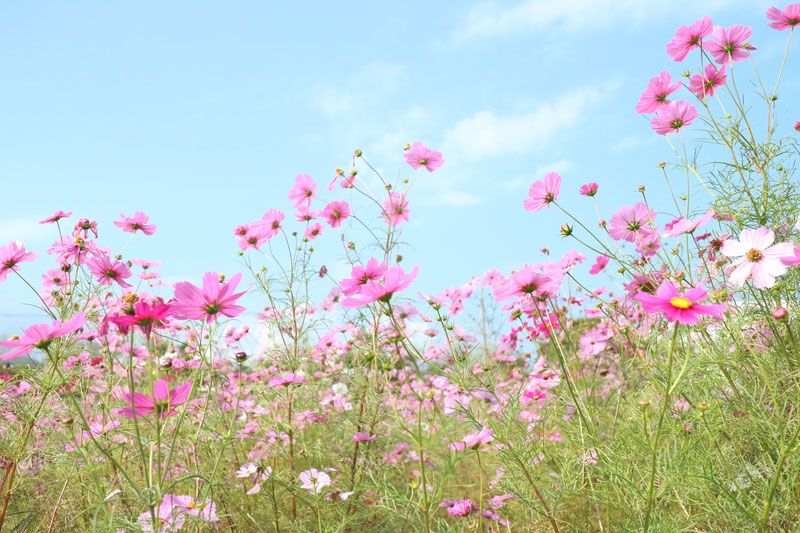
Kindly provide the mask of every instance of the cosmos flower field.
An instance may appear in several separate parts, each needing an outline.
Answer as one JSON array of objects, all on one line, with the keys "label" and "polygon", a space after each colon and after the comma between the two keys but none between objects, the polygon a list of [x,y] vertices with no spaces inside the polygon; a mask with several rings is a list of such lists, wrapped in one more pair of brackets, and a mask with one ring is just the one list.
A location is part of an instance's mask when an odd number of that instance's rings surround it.
[{"label": "cosmos flower field", "polygon": [[[641,99],[631,104],[672,151],[672,160],[659,164],[664,180],[638,188],[642,200],[590,219],[572,214],[559,203],[568,194],[591,205],[606,190],[594,181],[569,189],[555,171],[539,177],[519,203],[535,227],[537,217],[562,216],[561,236],[575,247],[564,255],[538,264],[522,251],[515,271],[489,270],[430,295],[414,288],[424,266],[403,260],[403,228],[414,216],[415,182],[434,178],[448,156],[417,141],[398,147],[396,161],[373,162],[360,150],[354,151],[352,169],[337,169],[321,181],[303,173],[286,182],[287,197],[231,229],[230,250],[240,252],[241,272],[206,272],[201,280],[161,283],[158,261],[135,258],[103,246],[103,236],[117,231],[145,241],[159,229],[144,212],[124,213],[111,225],[98,224],[89,213],[57,212],[40,223],[51,229],[54,244],[36,251],[15,240],[0,248],[0,295],[8,283],[30,287],[31,302],[49,317],[0,341],[0,386],[0,531],[249,532],[800,531],[800,305],[800,189],[797,185],[800,121],[782,121],[780,84],[785,69],[797,68],[790,39],[800,22],[800,3],[768,9],[764,23],[787,38],[774,80],[759,74],[758,43],[751,43],[750,25],[716,26],[708,16],[678,29],[666,45],[664,70],[643,75]],[[330,275],[316,247],[322,241],[335,243],[351,271],[344,277]],[[244,296],[260,298],[256,323],[243,322]],[[670,212],[656,211],[647,194],[672,199]],[[41,281],[28,274],[33,261],[49,265]],[[697,147],[712,152],[711,163],[697,163]],[[324,295],[308,289],[322,280],[328,285]],[[393,180],[374,169],[400,168]]]}]

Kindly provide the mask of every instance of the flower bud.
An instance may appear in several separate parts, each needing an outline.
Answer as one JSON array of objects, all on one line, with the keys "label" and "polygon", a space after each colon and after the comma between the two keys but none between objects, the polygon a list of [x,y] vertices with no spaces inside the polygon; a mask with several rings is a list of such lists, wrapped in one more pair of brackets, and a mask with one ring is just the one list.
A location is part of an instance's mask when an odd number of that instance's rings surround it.
[{"label": "flower bud", "polygon": [[646,187],[643,185],[642,185],[637,188],[637,191],[642,193],[646,191]]},{"label": "flower bud", "polygon": [[649,407],[651,404],[649,399],[641,399],[643,400],[639,400],[639,406],[643,408]]},{"label": "flower bud", "polygon": [[68,417],[66,418],[61,420],[61,424],[68,427],[69,426],[71,426],[74,422],[74,418],[72,417]]},{"label": "flower bud", "polygon": [[666,164],[666,162],[661,162],[658,164],[659,168],[665,168]]},{"label": "flower bud", "polygon": [[404,151],[406,151],[410,149],[410,143],[405,143],[404,147],[403,148]]},{"label": "flower bud", "polygon": [[778,306],[772,313],[772,317],[777,320],[783,320],[788,316],[788,312],[786,308],[781,306]]},{"label": "flower bud", "polygon": [[356,149],[354,152],[355,157],[361,157],[362,155],[362,151],[360,149]]},{"label": "flower bud", "polygon": [[709,407],[707,403],[703,402],[702,402],[698,404],[698,408],[702,411],[706,411]]},{"label": "flower bud", "polygon": [[560,228],[560,232],[562,236],[566,237],[571,235],[573,231],[572,227],[567,224],[562,224]]},{"label": "flower bud", "polygon": [[235,360],[240,363],[243,363],[248,357],[247,353],[242,351],[235,353]]}]

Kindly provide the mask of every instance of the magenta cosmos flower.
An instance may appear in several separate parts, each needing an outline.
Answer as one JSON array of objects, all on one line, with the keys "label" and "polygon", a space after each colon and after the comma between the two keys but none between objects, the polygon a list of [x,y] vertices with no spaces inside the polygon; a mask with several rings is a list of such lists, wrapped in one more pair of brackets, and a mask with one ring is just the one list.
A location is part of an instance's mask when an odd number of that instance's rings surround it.
[{"label": "magenta cosmos flower", "polygon": [[614,213],[608,227],[609,235],[616,240],[625,240],[629,242],[634,242],[638,239],[646,237],[654,232],[653,224],[656,214],[654,210],[648,208],[645,203],[640,202],[632,206],[626,206]]},{"label": "magenta cosmos flower", "polygon": [[237,273],[226,283],[222,282],[219,275],[215,272],[207,272],[203,277],[201,289],[188,282],[179,282],[174,285],[174,298],[172,302],[173,316],[179,319],[196,319],[211,322],[215,320],[219,314],[232,318],[238,316],[247,309],[234,303],[246,292],[234,293],[242,277],[242,273]]},{"label": "magenta cosmos flower", "polygon": [[675,102],[668,106],[660,108],[656,116],[651,121],[651,126],[658,134],[665,135],[668,133],[677,133],[685,126],[691,125],[697,116],[697,111],[692,105],[685,101],[680,100]]},{"label": "magenta cosmos flower", "polygon": [[773,245],[775,238],[774,232],[768,228],[762,227],[756,230],[742,229],[739,241],[731,239],[726,240],[719,251],[728,258],[736,258],[731,265],[734,269],[730,276],[730,283],[737,286],[743,286],[748,278],[752,275],[755,288],[769,288],[774,286],[777,276],[785,274],[788,267],[780,260],[794,256],[793,246],[789,243],[781,243]]},{"label": "magenta cosmos flower", "polygon": [[696,74],[691,77],[688,89],[696,95],[698,99],[703,99],[714,95],[717,87],[724,86],[727,80],[726,65],[719,67],[709,62],[705,68],[705,75]]},{"label": "magenta cosmos flower", "polygon": [[166,323],[171,313],[171,309],[169,305],[161,303],[152,304],[143,301],[139,301],[134,304],[132,315],[128,314],[109,316],[109,321],[124,329],[123,333],[127,333],[128,328],[135,326],[148,335],[151,331],[153,327],[160,327]]},{"label": "magenta cosmos flower", "polygon": [[788,29],[792,29],[800,23],[800,3],[795,3],[789,5],[782,11],[775,7],[768,8],[767,17],[774,22],[768,23],[768,26],[781,31]]},{"label": "magenta cosmos flower", "polygon": [[706,49],[714,58],[717,63],[722,64],[728,64],[746,59],[750,56],[748,50],[756,50],[747,43],[753,33],[749,26],[733,25],[727,28],[719,26],[715,26],[712,34],[712,40],[706,45]]},{"label": "magenta cosmos flower", "polygon": [[132,274],[128,267],[122,261],[116,260],[112,261],[109,255],[103,254],[98,256],[87,259],[85,264],[101,285],[110,286],[115,282],[124,288],[130,288],[133,286],[123,280],[129,278]]},{"label": "magenta cosmos flower", "polygon": [[288,192],[288,199],[294,202],[294,207],[298,209],[304,202],[309,207],[316,194],[317,184],[309,175],[301,174],[295,177],[295,186]]},{"label": "magenta cosmos flower", "polygon": [[185,403],[189,397],[192,387],[191,383],[186,383],[169,389],[167,382],[163,380],[159,380],[153,383],[153,397],[148,396],[140,393],[127,393],[123,395],[123,399],[127,402],[133,405],[121,408],[121,414],[127,418],[138,418],[154,413],[161,418],[176,415],[175,408]]},{"label": "magenta cosmos flower", "polygon": [[699,315],[709,315],[721,320],[721,314],[727,310],[727,304],[700,304],[696,303],[707,298],[707,292],[699,288],[692,288],[682,293],[670,282],[665,280],[657,290],[655,295],[640,291],[636,294],[636,298],[646,312],[651,313],[661,312],[668,321],[691,325],[699,322]]},{"label": "magenta cosmos flower", "polygon": [[599,187],[596,182],[591,182],[581,186],[579,193],[582,195],[592,197],[596,195]]},{"label": "magenta cosmos flower", "polygon": [[518,271],[511,274],[510,278],[498,283],[494,287],[494,294],[496,301],[502,302],[514,297],[519,297],[530,296],[536,298],[545,298],[553,294],[557,291],[560,280],[554,279],[553,275],[537,272],[533,266],[527,265]]},{"label": "magenta cosmos flower", "polygon": [[489,428],[483,427],[479,432],[467,435],[460,442],[450,443],[449,448],[454,451],[458,451],[468,449],[477,449],[483,444],[488,444],[494,440],[493,431]]},{"label": "magenta cosmos flower", "polygon": [[402,267],[397,266],[393,267],[389,267],[380,281],[372,280],[363,285],[360,291],[361,298],[347,297],[340,303],[343,307],[351,309],[377,301],[388,303],[393,294],[403,290],[409,286],[416,277],[419,269],[419,266],[414,266],[409,273],[405,273]]},{"label": "magenta cosmos flower", "polygon": [[359,294],[361,290],[369,281],[380,279],[386,272],[387,266],[385,262],[379,262],[376,258],[372,258],[367,261],[366,266],[354,265],[351,270],[351,277],[341,281],[340,285],[343,296],[351,296],[355,294]]},{"label": "magenta cosmos flower", "polygon": [[63,218],[67,218],[73,214],[73,212],[66,212],[59,210],[49,217],[43,220],[39,221],[39,224],[54,223]]},{"label": "magenta cosmos flower", "polygon": [[590,269],[590,275],[596,275],[603,271],[609,262],[610,258],[606,256],[602,255],[597,257],[595,262]]},{"label": "magenta cosmos flower", "polygon": [[324,217],[331,228],[340,227],[342,222],[350,216],[350,208],[348,203],[344,201],[331,201],[324,209],[322,212],[322,216]]},{"label": "magenta cosmos flower", "polygon": [[705,214],[692,220],[687,219],[682,217],[668,224],[665,224],[665,230],[662,235],[665,237],[676,237],[680,235],[693,232],[704,225],[713,218],[715,213],[713,209],[708,209]]},{"label": "magenta cosmos flower", "polygon": [[794,124],[794,129],[799,132],[800,132],[800,121],[795,121]]},{"label": "magenta cosmos flower", "polygon": [[652,113],[672,103],[666,98],[671,94],[679,90],[681,86],[681,82],[672,83],[672,79],[669,71],[662,71],[661,73],[650,80],[646,89],[642,94],[638,103],[634,110],[639,113]]},{"label": "magenta cosmos flower", "polygon": [[543,180],[537,181],[532,184],[529,189],[529,198],[525,199],[523,203],[524,209],[534,213],[547,206],[549,210],[549,204],[557,200],[560,190],[561,179],[558,173],[552,172],[547,174]]},{"label": "magenta cosmos flower", "polygon": [[0,359],[9,359],[23,356],[29,353],[35,349],[46,350],[54,339],[66,336],[76,331],[84,326],[85,322],[85,312],[80,312],[65,322],[58,320],[49,325],[44,323],[36,324],[32,325],[25,329],[22,337],[15,336],[6,341],[0,342],[0,346],[13,348],[12,350],[0,355]]},{"label": "magenta cosmos flower", "polygon": [[281,210],[271,209],[264,214],[260,220],[250,225],[253,229],[253,230],[263,235],[264,238],[268,240],[278,234],[282,226],[282,222],[285,218],[285,215]]},{"label": "magenta cosmos flower", "polygon": [[385,219],[386,225],[394,226],[409,220],[409,208],[405,195],[397,192],[390,192],[389,194],[382,203],[382,215]]},{"label": "magenta cosmos flower", "polygon": [[682,26],[676,32],[675,37],[666,45],[666,49],[670,57],[673,61],[679,62],[684,61],[690,51],[700,46],[703,39],[711,35],[713,28],[712,20],[707,15],[700,19],[690,26]]},{"label": "magenta cosmos flower", "polygon": [[458,500],[451,503],[453,504],[446,509],[448,513],[453,516],[466,516],[472,513],[475,509],[473,502],[469,499],[462,500]]},{"label": "magenta cosmos flower", "polygon": [[36,251],[26,252],[24,244],[18,241],[10,241],[8,245],[0,248],[0,284],[6,279],[8,272],[18,272],[17,264],[23,262],[27,262],[35,260],[37,256]]},{"label": "magenta cosmos flower", "polygon": [[415,169],[417,169],[423,166],[430,172],[439,168],[445,163],[441,152],[431,150],[418,142],[412,145],[404,154],[404,160]]},{"label": "magenta cosmos flower", "polygon": [[134,233],[141,230],[145,235],[150,235],[154,234],[157,228],[157,225],[151,224],[147,224],[149,217],[143,213],[138,211],[134,213],[133,217],[127,217],[122,213],[120,212],[121,220],[112,222],[114,225],[120,228],[125,232]]},{"label": "magenta cosmos flower", "polygon": [[314,223],[307,227],[304,232],[304,237],[310,240],[313,240],[321,234],[323,230],[323,226],[319,223]]}]

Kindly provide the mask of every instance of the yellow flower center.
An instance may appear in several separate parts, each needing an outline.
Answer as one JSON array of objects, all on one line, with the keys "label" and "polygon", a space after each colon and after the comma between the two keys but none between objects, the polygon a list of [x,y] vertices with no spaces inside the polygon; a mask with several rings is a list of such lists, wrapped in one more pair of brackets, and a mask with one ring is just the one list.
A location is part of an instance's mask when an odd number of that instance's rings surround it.
[{"label": "yellow flower center", "polygon": [[674,307],[681,309],[689,309],[692,305],[691,301],[684,297],[674,297],[670,299],[670,304]]}]

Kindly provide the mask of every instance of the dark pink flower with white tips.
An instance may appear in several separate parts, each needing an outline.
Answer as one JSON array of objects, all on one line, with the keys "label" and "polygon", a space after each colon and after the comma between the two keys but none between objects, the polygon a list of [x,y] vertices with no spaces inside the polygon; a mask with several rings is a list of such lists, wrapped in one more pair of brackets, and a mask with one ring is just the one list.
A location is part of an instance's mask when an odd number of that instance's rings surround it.
[{"label": "dark pink flower with white tips", "polygon": [[25,329],[21,337],[15,336],[8,340],[0,342],[0,346],[13,348],[14,349],[0,355],[0,359],[4,360],[23,356],[29,353],[35,349],[46,350],[54,339],[66,336],[76,331],[84,326],[85,322],[85,312],[80,312],[65,322],[61,320],[56,320],[49,325],[45,323],[36,324],[32,325]]},{"label": "dark pink flower with white tips", "polygon": [[404,152],[404,160],[411,166],[416,169],[424,166],[430,172],[434,171],[444,164],[444,160],[441,153],[430,149],[426,147],[421,143],[418,142],[411,145],[409,149]]},{"label": "dark pink flower with white tips", "polygon": [[689,26],[682,26],[677,30],[674,38],[666,45],[666,49],[670,57],[673,61],[680,62],[684,60],[690,51],[701,46],[703,39],[712,34],[713,28],[712,20],[707,16],[705,16]]},{"label": "dark pink flower with white tips", "polygon": [[149,217],[142,212],[136,211],[132,217],[128,217],[121,213],[120,212],[121,220],[112,222],[114,225],[122,229],[124,232],[133,233],[140,231],[147,235],[151,235],[155,233],[158,225],[151,224],[147,224]]},{"label": "dark pink flower with white tips", "polygon": [[529,198],[525,199],[523,203],[524,209],[534,213],[547,206],[549,210],[549,204],[557,200],[560,190],[561,179],[558,173],[552,172],[547,174],[543,180],[537,181],[532,184],[529,189]]},{"label": "dark pink flower with white tips", "polygon": [[726,69],[726,65],[718,67],[712,63],[708,63],[705,68],[705,72],[704,76],[697,74],[693,75],[690,80],[688,89],[696,95],[698,99],[702,99],[713,96],[717,88],[725,85],[727,78]]},{"label": "dark pink flower with white tips", "polygon": [[346,308],[354,308],[368,304],[377,301],[388,302],[392,295],[407,288],[416,277],[419,269],[416,265],[407,274],[400,266],[394,266],[387,269],[383,277],[380,281],[370,280],[361,288],[360,294],[361,298],[347,297],[340,304]]},{"label": "dark pink flower with white tips", "polygon": [[775,7],[768,8],[767,16],[772,22],[768,23],[768,26],[781,31],[794,28],[795,26],[800,25],[800,3],[789,4],[783,11]]},{"label": "dark pink flower with white tips", "polygon": [[104,254],[87,259],[85,264],[101,285],[110,286],[115,282],[123,288],[131,288],[132,285],[124,281],[132,275],[131,271],[122,261],[116,260],[112,261],[109,255]]},{"label": "dark pink flower with white tips", "polygon": [[748,42],[752,34],[752,30],[749,26],[733,25],[727,28],[719,26],[715,26],[712,34],[712,39],[707,43],[705,48],[714,58],[717,63],[722,64],[728,64],[747,59],[750,55],[748,50],[755,50]]},{"label": "dark pink flower with white tips", "polygon": [[66,212],[59,210],[49,217],[40,221],[39,220],[39,224],[54,223],[63,218],[67,218],[73,214],[72,212]]},{"label": "dark pink flower with white tips", "polygon": [[608,231],[610,236],[616,240],[625,240],[629,242],[634,242],[654,232],[653,224],[656,214],[654,210],[648,208],[645,203],[640,202],[632,206],[627,206],[614,213],[612,219],[608,225]]},{"label": "dark pink flower with white tips", "polygon": [[171,302],[173,317],[180,319],[190,319],[205,320],[209,322],[216,320],[220,314],[230,318],[238,316],[247,309],[234,303],[247,291],[233,293],[243,277],[241,273],[234,274],[228,282],[222,282],[219,275],[215,272],[208,272],[203,276],[202,287],[198,287],[188,282],[179,282],[174,284],[174,298]]},{"label": "dark pink flower with white tips", "polygon": [[664,280],[654,295],[640,290],[635,297],[645,311],[649,313],[662,313],[669,322],[678,322],[689,325],[695,324],[700,321],[699,315],[709,315],[721,320],[721,314],[727,310],[727,304],[701,304],[697,303],[707,298],[707,292],[699,288],[691,288],[682,294],[670,281]]},{"label": "dark pink flower with white tips", "polygon": [[309,175],[304,174],[296,175],[294,187],[288,192],[288,199],[294,202],[294,207],[297,208],[305,203],[307,207],[310,206],[316,194],[317,184]]},{"label": "dark pink flower with white tips", "polygon": [[385,274],[387,267],[386,262],[379,262],[376,258],[372,258],[367,261],[366,266],[354,265],[351,270],[351,277],[342,280],[340,284],[343,296],[351,296],[355,294],[359,294],[362,288],[371,280],[379,280]]},{"label": "dark pink flower with white tips", "polygon": [[654,113],[662,107],[667,106],[672,102],[667,99],[669,95],[679,90],[681,86],[681,82],[672,83],[672,79],[669,71],[662,71],[661,73],[650,80],[646,89],[642,94],[638,103],[634,110],[639,113]]},{"label": "dark pink flower with white tips", "polygon": [[24,244],[18,241],[10,241],[8,245],[0,248],[0,284],[5,280],[9,272],[18,272],[17,265],[22,262],[27,262],[35,260],[37,256],[36,251],[26,252]]},{"label": "dark pink flower with white tips", "polygon": [[775,285],[776,277],[787,273],[787,267],[782,260],[794,256],[794,250],[790,243],[773,244],[775,235],[773,231],[765,227],[754,230],[746,229],[742,230],[739,241],[731,239],[726,240],[719,251],[728,258],[736,258],[731,265],[732,271],[729,278],[730,283],[736,286],[743,286],[752,275],[754,287],[761,288],[769,288]]},{"label": "dark pink flower with white tips", "polygon": [[663,107],[657,112],[657,116],[651,119],[651,126],[658,134],[665,135],[668,133],[677,133],[684,127],[692,124],[697,116],[697,112],[694,106],[683,100],[675,102],[668,106]]},{"label": "dark pink flower with white tips", "polygon": [[322,216],[324,217],[331,228],[340,227],[342,222],[350,216],[350,208],[348,203],[344,201],[332,201],[322,210]]},{"label": "dark pink flower with white tips", "polygon": [[167,382],[163,380],[159,380],[153,383],[153,398],[138,392],[124,394],[123,399],[132,405],[121,408],[121,414],[128,419],[138,418],[152,414],[156,414],[160,418],[165,418],[176,415],[175,409],[186,402],[191,392],[191,383],[182,384],[170,389]]}]

